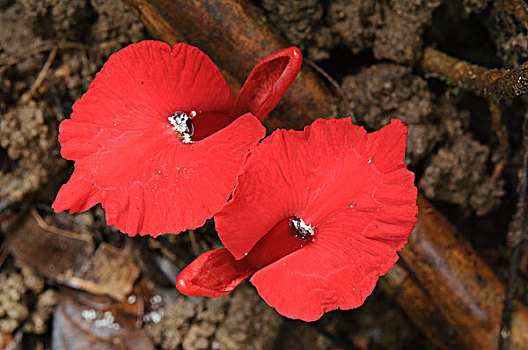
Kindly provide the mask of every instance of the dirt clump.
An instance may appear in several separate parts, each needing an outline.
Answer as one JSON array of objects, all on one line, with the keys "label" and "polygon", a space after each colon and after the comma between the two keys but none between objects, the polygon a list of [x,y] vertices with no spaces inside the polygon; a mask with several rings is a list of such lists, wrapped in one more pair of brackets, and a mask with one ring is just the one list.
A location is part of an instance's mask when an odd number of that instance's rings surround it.
[{"label": "dirt clump", "polygon": [[418,76],[413,74],[410,68],[394,64],[378,64],[364,69],[358,74],[345,77],[342,86],[347,95],[358,122],[372,129],[378,129],[389,122],[391,118],[396,117],[405,122],[409,127],[408,150],[407,156],[410,164],[414,164],[424,157],[441,140],[441,133],[434,126],[434,119],[431,115],[433,107],[432,97],[425,80]]},{"label": "dirt clump", "polygon": [[147,34],[143,24],[122,1],[90,0],[90,3],[97,14],[97,20],[91,28],[91,35],[94,41],[101,42],[111,40],[123,43],[135,42],[145,38]]},{"label": "dirt clump", "polygon": [[471,208],[480,216],[490,213],[500,205],[501,199],[505,194],[504,188],[504,181],[493,177],[489,169],[490,155],[489,147],[474,139],[471,133],[467,131],[469,123],[469,111],[457,111],[456,107],[447,101],[444,101],[434,109],[442,123],[440,127],[445,133],[443,146],[429,158],[419,184],[420,188],[427,197],[435,200],[448,202]]},{"label": "dirt clump", "polygon": [[431,23],[432,13],[441,3],[441,1],[415,1],[393,0],[386,4],[378,2],[359,0],[350,0],[326,2],[315,1],[301,2],[293,0],[283,0],[277,1],[265,0],[261,2],[269,21],[277,30],[283,34],[289,43],[299,46],[306,53],[309,58],[317,61],[329,58],[332,50],[340,46],[346,46],[353,54],[369,49],[373,50],[375,58],[382,60],[386,59],[401,63],[414,63],[420,58],[423,46],[423,40],[422,36],[426,27]]},{"label": "dirt clump", "polygon": [[497,54],[504,64],[508,68],[516,67],[528,60],[528,30],[525,25],[528,20],[528,9],[526,5],[520,4],[524,1],[510,1],[507,7],[504,1],[495,1],[491,3],[490,8],[483,20],[488,31],[490,38],[497,49]]},{"label": "dirt clump", "polygon": [[430,24],[433,10],[441,4],[441,1],[434,1],[424,0],[418,1],[392,0],[389,6],[385,6],[383,10],[384,24],[376,34],[374,45],[374,55],[376,59],[388,59],[400,63],[415,63],[421,56],[423,45],[423,40],[422,35],[427,25]]},{"label": "dirt clump", "polygon": [[45,103],[31,101],[27,104],[10,109],[0,120],[0,146],[6,153],[6,158],[3,162],[0,172],[0,198],[15,202],[20,200],[27,194],[36,190],[58,171],[65,168],[66,162],[59,157],[58,145],[56,141],[57,133],[57,123],[52,112]]},{"label": "dirt clump", "polygon": [[147,324],[145,328],[148,335],[163,348],[174,349],[181,346],[184,350],[199,349],[266,349],[270,348],[278,334],[282,319],[260,299],[255,291],[247,286],[242,286],[233,293],[227,296],[216,298],[201,299],[197,302],[181,297],[174,302],[161,309],[163,316],[159,323]]},{"label": "dirt clump", "polygon": [[332,47],[334,42],[329,28],[324,25],[323,17],[324,11],[323,5],[320,1],[314,0],[305,1],[285,0],[262,0],[261,5],[267,14],[268,20],[278,31],[282,33],[289,44],[298,46],[301,50],[305,51],[307,56],[314,60],[325,59],[329,57],[328,48]]},{"label": "dirt clump", "polygon": [[44,334],[47,330],[47,324],[52,314],[57,301],[55,291],[51,289],[45,289],[44,279],[30,268],[18,262],[16,265],[0,272],[0,333],[7,334],[11,334],[24,323],[24,331],[36,334]]},{"label": "dirt clump", "polygon": [[339,1],[337,2],[331,2],[328,6],[327,20],[333,33],[338,36],[345,45],[348,46],[353,53],[358,53],[373,46],[374,39],[377,31],[383,24],[382,7],[379,2],[371,1]]},{"label": "dirt clump", "polygon": [[25,9],[26,18],[36,35],[43,38],[50,39],[59,39],[75,41],[85,37],[87,30],[94,15],[94,13],[88,2],[84,0],[44,0],[42,1],[20,0]]}]

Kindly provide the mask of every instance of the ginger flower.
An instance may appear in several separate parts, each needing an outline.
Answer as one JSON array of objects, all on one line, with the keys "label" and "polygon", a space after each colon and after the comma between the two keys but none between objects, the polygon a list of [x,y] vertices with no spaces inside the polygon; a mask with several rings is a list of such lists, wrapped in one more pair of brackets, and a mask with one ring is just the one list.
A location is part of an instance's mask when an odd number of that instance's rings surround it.
[{"label": "ginger flower", "polygon": [[299,50],[295,48],[284,49],[265,58],[254,67],[236,101],[224,78],[211,60],[197,48],[184,44],[178,44],[173,47],[158,41],[144,41],[129,46],[112,55],[92,82],[87,92],[74,104],[71,119],[61,122],[59,139],[63,158],[75,160],[75,169],[69,181],[61,188],[53,205],[56,213],[69,209],[69,213],[82,212],[100,202],[106,212],[106,223],[128,234],[148,234],[155,236],[166,233],[177,233],[200,226],[224,206],[234,188],[236,176],[250,149],[254,147],[265,134],[261,121],[270,110],[274,108],[297,74],[302,60]]},{"label": "ginger flower", "polygon": [[325,312],[336,309],[351,309],[360,306],[372,291],[380,275],[386,274],[398,259],[397,251],[402,249],[415,225],[417,188],[413,185],[414,176],[404,165],[407,130],[401,121],[394,119],[379,131],[368,134],[363,128],[352,124],[350,118],[325,120],[319,119],[302,131],[277,130],[252,151],[240,174],[232,199],[224,209],[215,216],[216,227],[225,249],[211,250],[201,255],[180,273],[175,284],[183,294],[202,296],[219,296],[229,293],[248,277],[263,299],[284,316],[310,321],[318,319]]}]

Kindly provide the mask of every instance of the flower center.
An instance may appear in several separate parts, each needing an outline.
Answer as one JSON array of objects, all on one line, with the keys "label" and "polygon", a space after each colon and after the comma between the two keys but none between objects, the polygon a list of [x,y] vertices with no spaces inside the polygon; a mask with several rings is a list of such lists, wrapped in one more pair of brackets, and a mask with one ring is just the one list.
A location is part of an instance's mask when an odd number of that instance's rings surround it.
[{"label": "flower center", "polygon": [[317,231],[316,227],[311,225],[306,224],[303,220],[295,217],[289,218],[290,233],[293,237],[297,238],[303,241],[315,241],[315,235]]},{"label": "flower center", "polygon": [[192,122],[192,118],[196,117],[196,112],[191,110],[190,114],[190,118],[185,112],[180,111],[176,111],[172,116],[168,117],[168,120],[173,127],[172,130],[174,130],[183,143],[192,143],[191,137],[194,135],[194,126]]}]

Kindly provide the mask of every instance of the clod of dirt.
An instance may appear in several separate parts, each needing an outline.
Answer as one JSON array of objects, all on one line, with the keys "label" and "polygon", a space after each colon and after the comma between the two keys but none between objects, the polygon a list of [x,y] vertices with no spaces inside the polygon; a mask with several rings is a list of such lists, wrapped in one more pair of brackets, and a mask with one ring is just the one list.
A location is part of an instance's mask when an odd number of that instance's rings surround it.
[{"label": "clod of dirt", "polygon": [[359,122],[373,129],[377,129],[389,122],[390,118],[397,117],[406,123],[409,127],[408,150],[408,159],[411,165],[423,158],[442,139],[442,134],[438,127],[434,125],[434,118],[430,116],[433,108],[432,99],[425,80],[418,76],[413,75],[410,68],[392,64],[379,64],[364,69],[358,74],[345,77],[342,86],[349,100]]},{"label": "clod of dirt", "polygon": [[36,38],[34,37],[30,28],[27,24],[20,20],[23,16],[24,12],[23,6],[18,2],[1,11],[0,12],[0,23],[2,23],[2,35],[0,35],[0,58],[4,58],[8,55],[15,53],[22,48],[26,48],[35,43]]},{"label": "clod of dirt", "polygon": [[216,337],[220,345],[219,349],[269,349],[277,336],[282,321],[281,317],[277,315],[275,311],[269,307],[262,301],[253,288],[246,286],[238,289],[231,299],[231,304],[227,311],[226,318],[220,325],[216,333]]},{"label": "clod of dirt", "polygon": [[285,0],[263,0],[261,5],[267,13],[268,20],[286,39],[289,44],[299,46],[301,50],[306,51],[306,55],[313,60],[319,60],[328,58],[329,56],[327,49],[332,46],[334,41],[328,27],[324,26],[323,20],[323,7],[320,1],[314,0],[305,1]]},{"label": "clod of dirt", "polygon": [[[18,53],[28,49],[30,47],[39,43],[40,39],[35,37],[31,29],[25,22],[19,19],[23,16],[24,10],[23,6],[17,2],[6,9],[0,12],[0,20],[2,31],[0,38],[0,78],[0,113],[5,113],[9,106],[17,102],[24,91],[26,91],[31,83],[36,77],[44,62],[45,58],[44,54],[38,53],[32,55],[32,60],[16,59],[12,59]],[[6,67],[8,71],[3,71]],[[8,68],[7,65],[13,65]]]},{"label": "clod of dirt", "polygon": [[81,40],[86,36],[87,28],[89,28],[91,19],[94,17],[93,11],[89,5],[88,1],[82,0],[43,0],[39,1],[27,0],[20,0],[25,8],[27,20],[30,24],[33,30],[38,36],[49,39]]},{"label": "clod of dirt", "polygon": [[490,10],[484,20],[489,31],[490,36],[497,50],[498,55],[507,67],[516,67],[528,60],[528,31],[525,24],[528,20],[528,9],[524,0],[512,0],[506,5],[504,1],[495,1],[491,3]]},{"label": "clod of dirt", "polygon": [[22,321],[28,317],[29,313],[27,302],[25,299],[26,287],[24,284],[23,277],[18,273],[13,271],[9,273],[2,271],[4,272],[0,272],[0,333],[10,334],[19,326]]},{"label": "clod of dirt", "polygon": [[49,289],[44,292],[38,296],[38,298],[35,311],[31,313],[30,317],[24,328],[26,332],[37,334],[44,334],[47,330],[47,322],[51,317],[55,309],[55,307],[58,301],[57,294],[54,290]]},{"label": "clod of dirt", "polygon": [[423,121],[426,116],[432,111],[431,95],[428,89],[426,81],[419,76],[413,75],[410,68],[393,64],[378,64],[364,69],[358,74],[345,77],[342,86],[351,102],[351,106],[355,112],[357,118],[371,128],[376,128],[383,124],[387,123],[392,116],[401,116],[405,122],[415,124]]},{"label": "clod of dirt", "polygon": [[125,43],[132,42],[136,42],[146,37],[145,27],[135,14],[127,7],[123,1],[90,0],[90,3],[97,14],[97,20],[91,28],[91,32],[92,38],[96,41],[101,41],[116,40]]},{"label": "clod of dirt", "polygon": [[374,44],[374,55],[376,59],[388,59],[400,63],[414,63],[420,58],[423,46],[423,42],[422,35],[426,26],[430,24],[433,10],[439,6],[442,2],[438,0],[433,1],[425,0],[408,1],[406,0],[391,0],[390,5],[383,8],[384,24],[382,28],[377,32]]},{"label": "clod of dirt", "polygon": [[458,204],[464,207],[471,207],[479,215],[485,215],[497,208],[502,198],[505,194],[502,180],[491,177],[488,170],[489,148],[477,141],[468,133],[463,131],[462,121],[452,117],[457,115],[455,107],[446,107],[443,122],[447,135],[447,143],[429,160],[424,173],[419,183],[421,190],[431,199]]},{"label": "clod of dirt", "polygon": [[358,53],[367,48],[372,48],[376,32],[383,25],[382,4],[376,1],[356,1],[346,0],[329,3],[327,11],[327,20],[333,33],[337,34],[353,53]]},{"label": "clod of dirt", "polygon": [[[28,193],[36,190],[39,186],[47,181],[49,176],[56,174],[56,170],[64,169],[65,161],[59,158],[59,153],[56,141],[56,126],[53,122],[53,114],[44,102],[36,103],[32,101],[30,103],[10,109],[2,118],[0,122],[0,147],[6,150],[8,161],[17,165],[12,168],[3,166],[0,170],[0,199],[11,201],[19,201]],[[47,125],[48,121],[52,123],[51,127]]]},{"label": "clod of dirt", "polygon": [[147,324],[145,328],[148,335],[164,349],[173,349],[181,347],[185,350],[204,349],[266,349],[270,348],[277,336],[282,319],[260,299],[254,290],[246,286],[242,286],[236,291],[226,297],[201,299],[196,303],[182,297],[160,310],[163,316],[160,322],[155,324]]},{"label": "clod of dirt", "polygon": [[56,301],[55,292],[49,289],[44,291],[44,280],[30,268],[18,262],[15,267],[12,267],[5,271],[0,272],[0,333],[10,334],[16,330],[25,319],[26,321],[24,327],[26,332],[38,334],[44,334],[47,330],[47,323],[53,311]]}]

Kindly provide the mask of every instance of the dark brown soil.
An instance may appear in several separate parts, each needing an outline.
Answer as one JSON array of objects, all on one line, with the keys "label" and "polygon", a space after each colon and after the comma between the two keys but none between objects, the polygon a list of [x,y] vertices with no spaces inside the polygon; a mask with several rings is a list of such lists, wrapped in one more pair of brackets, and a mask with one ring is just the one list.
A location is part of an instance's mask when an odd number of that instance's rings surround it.
[{"label": "dark brown soil", "polygon": [[[104,349],[117,347],[107,339],[141,339],[136,343],[164,349],[326,349],[433,349],[431,344],[388,296],[377,290],[360,310],[330,312],[313,324],[284,319],[262,301],[251,286],[244,286],[228,297],[206,300],[180,297],[173,287],[174,275],[200,251],[220,246],[211,223],[191,234],[154,239],[140,238],[128,239],[104,225],[104,215],[99,207],[72,218],[52,214],[50,207],[58,188],[72,172],[72,164],[61,158],[57,139],[58,123],[69,116],[73,102],[82,95],[109,55],[130,43],[151,38],[146,28],[122,1],[86,0],[0,0],[0,218],[3,227],[0,236],[0,349],[10,343],[21,348],[66,348],[66,344],[98,344]],[[514,68],[528,59],[528,36],[525,19],[516,11],[504,11],[504,1],[472,0],[447,1],[281,0],[252,1],[261,15],[290,45],[298,45],[307,59],[330,75],[344,95],[341,110],[350,111],[358,124],[375,131],[396,115],[409,126],[407,164],[415,173],[419,190],[445,212],[504,281],[508,264],[508,226],[513,217],[521,155],[521,123],[528,101],[522,98],[499,103],[507,144],[501,141],[490,116],[489,102],[468,92],[456,89],[448,79],[431,77],[419,67],[424,46],[434,46],[455,57],[493,68]],[[61,230],[79,233],[83,245],[93,253],[101,243],[107,244],[140,268],[140,281],[126,286],[134,289],[137,300],[118,303],[109,299],[91,299],[58,277],[58,266],[44,260],[42,269],[33,269],[15,253],[18,247],[7,249],[18,229],[6,231],[13,218],[29,217],[29,209],[34,207],[46,225],[61,229],[49,236],[50,240],[69,239]],[[518,297],[527,302],[528,256],[521,254]],[[120,329],[105,328],[106,334],[94,324],[106,318],[109,325],[120,324]],[[69,343],[52,343],[70,328]],[[102,310],[101,303],[112,306],[112,322]],[[94,318],[79,316],[82,311],[96,310]],[[39,233],[45,226],[38,219],[32,224]],[[68,310],[77,310],[78,319],[69,318]],[[163,295],[162,302],[152,302],[153,295]],[[145,300],[141,310],[139,303],[141,294]],[[87,332],[96,338],[84,338]],[[57,325],[65,328],[58,334]]]}]

